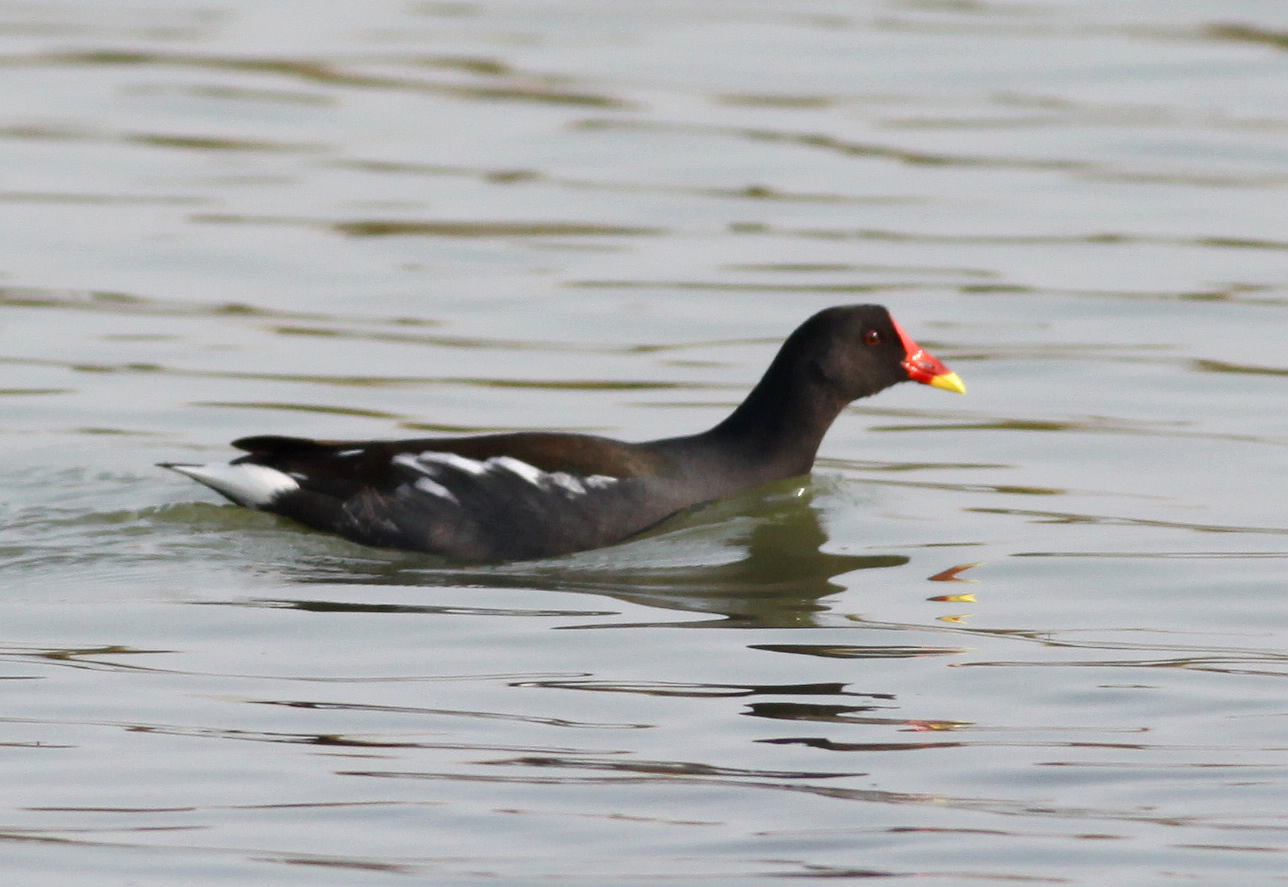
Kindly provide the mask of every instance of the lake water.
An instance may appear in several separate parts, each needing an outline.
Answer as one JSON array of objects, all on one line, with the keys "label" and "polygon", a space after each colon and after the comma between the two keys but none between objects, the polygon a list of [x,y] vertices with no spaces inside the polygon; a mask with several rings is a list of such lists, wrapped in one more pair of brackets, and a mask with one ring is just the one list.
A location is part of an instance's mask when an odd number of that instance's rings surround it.
[{"label": "lake water", "polygon": [[[1270,0],[800,3],[392,2],[68,2],[0,2],[0,693],[0,861],[12,884],[759,884],[881,876],[923,884],[1282,884],[1288,861],[1288,90],[1288,5]],[[755,381],[785,334],[818,307],[879,301],[968,383],[966,398],[905,384],[849,409],[827,438],[814,475],[706,507],[642,541],[538,563],[467,568],[351,544],[236,508],[152,463],[226,457],[230,438],[258,432],[360,439],[522,428],[582,429],[636,440],[701,430],[719,420]]]}]

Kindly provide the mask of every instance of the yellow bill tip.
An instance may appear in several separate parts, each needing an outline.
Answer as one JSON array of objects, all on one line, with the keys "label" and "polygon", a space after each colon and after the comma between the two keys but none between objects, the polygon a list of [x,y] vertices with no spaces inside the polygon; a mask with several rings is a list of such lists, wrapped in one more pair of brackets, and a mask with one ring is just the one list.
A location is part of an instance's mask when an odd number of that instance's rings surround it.
[{"label": "yellow bill tip", "polygon": [[949,372],[936,375],[931,378],[928,383],[929,385],[949,391],[962,394],[966,394],[966,387],[958,375],[954,372]]}]

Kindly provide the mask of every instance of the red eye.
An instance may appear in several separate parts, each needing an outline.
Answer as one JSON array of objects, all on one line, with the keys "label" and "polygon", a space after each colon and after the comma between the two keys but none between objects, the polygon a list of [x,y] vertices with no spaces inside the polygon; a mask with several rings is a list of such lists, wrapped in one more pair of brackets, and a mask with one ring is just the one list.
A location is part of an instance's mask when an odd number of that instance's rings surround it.
[{"label": "red eye", "polygon": [[882,340],[881,334],[878,330],[870,329],[863,334],[863,340],[866,345],[873,346],[881,344]]}]

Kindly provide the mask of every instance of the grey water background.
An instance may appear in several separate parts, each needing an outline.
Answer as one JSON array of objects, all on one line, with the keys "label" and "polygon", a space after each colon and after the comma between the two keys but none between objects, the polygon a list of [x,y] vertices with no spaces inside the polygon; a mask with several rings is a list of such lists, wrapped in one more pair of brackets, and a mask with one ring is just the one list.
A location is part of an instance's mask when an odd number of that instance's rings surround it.
[{"label": "grey water background", "polygon": [[[1288,4],[1253,0],[985,2],[282,2],[0,2],[0,861],[8,882],[30,884],[770,884],[798,878],[985,884],[1282,884],[1288,867],[1288,356]],[[538,563],[470,568],[348,544],[230,506],[153,462],[223,458],[230,438],[255,432],[357,438],[528,428],[574,428],[639,440],[709,427],[742,397],[792,327],[818,307],[878,301],[967,381],[967,397],[905,384],[849,409],[828,437],[814,475],[687,514],[660,534],[613,548]]]}]

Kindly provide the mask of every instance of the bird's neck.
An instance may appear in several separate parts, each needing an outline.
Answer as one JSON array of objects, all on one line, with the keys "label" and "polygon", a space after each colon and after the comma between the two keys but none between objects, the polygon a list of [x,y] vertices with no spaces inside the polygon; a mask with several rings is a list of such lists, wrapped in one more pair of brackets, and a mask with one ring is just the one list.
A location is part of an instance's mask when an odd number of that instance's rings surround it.
[{"label": "bird's neck", "polygon": [[704,491],[704,498],[720,498],[747,487],[808,473],[824,435],[846,403],[801,374],[775,373],[772,368],[733,413],[710,430],[696,435],[659,441],[654,444],[665,455],[679,457],[674,464],[686,466],[687,483]]},{"label": "bird's neck", "polygon": [[845,405],[844,401],[802,371],[791,374],[769,372],[727,418],[706,433],[714,445],[734,454],[771,475],[767,480],[808,473],[824,436]]}]

